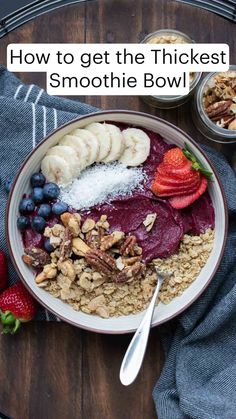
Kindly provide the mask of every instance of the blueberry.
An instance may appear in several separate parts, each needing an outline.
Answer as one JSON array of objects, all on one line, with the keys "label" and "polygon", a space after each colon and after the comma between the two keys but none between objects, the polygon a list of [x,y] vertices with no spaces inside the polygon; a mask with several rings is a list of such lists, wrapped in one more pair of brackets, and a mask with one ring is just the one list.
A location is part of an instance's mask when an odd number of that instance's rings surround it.
[{"label": "blueberry", "polygon": [[54,251],[54,247],[51,245],[50,240],[51,239],[46,239],[44,243],[44,247],[47,252],[50,253]]},{"label": "blueberry", "polygon": [[35,173],[31,176],[30,181],[31,185],[33,188],[36,187],[43,187],[46,181],[46,180],[45,176],[41,173]]},{"label": "blueberry", "polygon": [[67,211],[68,209],[68,205],[64,202],[60,202],[62,201],[58,202],[57,202],[53,204],[52,209],[52,213],[56,215],[60,215]]},{"label": "blueberry", "polygon": [[30,198],[23,198],[20,202],[19,206],[19,210],[21,214],[28,214],[33,212],[35,208],[35,205],[32,199]]},{"label": "blueberry", "polygon": [[13,180],[12,178],[8,178],[4,183],[4,187],[7,193],[9,193],[11,189],[12,183],[13,185]]},{"label": "blueberry", "polygon": [[46,225],[46,221],[40,216],[35,216],[32,220],[32,229],[35,231],[40,233],[44,231]]},{"label": "blueberry", "polygon": [[43,188],[39,187],[35,187],[33,190],[32,194],[32,198],[35,203],[37,204],[42,203],[44,199]]},{"label": "blueberry", "polygon": [[51,212],[51,206],[48,204],[41,204],[38,210],[38,215],[44,218],[48,218],[50,216]]},{"label": "blueberry", "polygon": [[20,231],[25,231],[30,225],[30,221],[28,217],[22,215],[18,217],[17,222],[17,226]]},{"label": "blueberry", "polygon": [[43,188],[44,197],[46,200],[50,200],[57,199],[60,193],[60,188],[54,183],[50,182],[50,183],[45,184]]}]

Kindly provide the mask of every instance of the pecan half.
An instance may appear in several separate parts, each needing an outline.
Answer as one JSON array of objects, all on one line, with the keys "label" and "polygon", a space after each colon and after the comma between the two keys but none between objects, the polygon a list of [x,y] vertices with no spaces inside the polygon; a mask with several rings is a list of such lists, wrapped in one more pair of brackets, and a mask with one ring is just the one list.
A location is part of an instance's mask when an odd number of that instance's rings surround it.
[{"label": "pecan half", "polygon": [[85,254],[85,258],[88,263],[98,271],[103,273],[107,275],[110,275],[116,268],[116,266],[115,259],[111,256],[100,250],[92,249],[90,251]]},{"label": "pecan half", "polygon": [[231,106],[232,102],[231,100],[224,100],[215,103],[209,106],[205,109],[207,114],[209,118],[212,118],[223,113]]},{"label": "pecan half", "polygon": [[62,261],[69,258],[71,256],[72,250],[72,235],[70,231],[68,225],[65,229],[64,235],[59,249],[60,255],[59,261],[61,262]]},{"label": "pecan half", "polygon": [[124,238],[124,233],[120,231],[115,231],[111,234],[106,236],[104,236],[101,238],[101,242],[100,249],[103,251],[105,251],[109,249],[119,242],[121,240]]},{"label": "pecan half", "polygon": [[139,262],[137,262],[133,264],[133,265],[125,267],[119,274],[114,277],[115,282],[119,283],[126,282],[131,279],[139,277],[140,275],[144,273],[146,267],[143,263]]},{"label": "pecan half", "polygon": [[137,241],[136,236],[132,235],[126,238],[120,249],[120,253],[123,255],[129,255],[134,256],[134,247]]},{"label": "pecan half", "polygon": [[212,121],[217,122],[218,120],[222,120],[221,119],[226,117],[231,119],[233,117],[234,119],[234,115],[231,115],[230,109],[229,107],[226,111],[216,116],[211,118]]},{"label": "pecan half", "polygon": [[50,264],[51,259],[49,254],[45,251],[42,249],[34,247],[30,248],[26,248],[25,251],[25,255],[22,256],[22,260],[27,264],[35,268],[43,268],[45,265]]}]

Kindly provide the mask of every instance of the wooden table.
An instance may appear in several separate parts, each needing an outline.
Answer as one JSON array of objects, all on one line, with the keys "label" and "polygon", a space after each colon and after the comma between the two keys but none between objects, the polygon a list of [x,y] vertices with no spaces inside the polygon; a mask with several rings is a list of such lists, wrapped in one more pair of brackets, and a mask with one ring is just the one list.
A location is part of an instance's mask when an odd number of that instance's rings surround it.
[{"label": "wooden table", "polygon": [[[144,365],[136,382],[128,388],[121,387],[118,377],[120,364],[131,336],[107,336],[90,333],[62,323],[49,324],[43,323],[32,323],[25,326],[17,336],[2,336],[0,340],[0,410],[16,419],[154,419],[156,415],[151,393],[163,365],[164,357],[159,338],[159,329],[152,330]],[[138,42],[148,33],[160,28],[176,28],[187,33],[199,42],[227,42],[230,46],[232,64],[236,55],[236,44],[232,42],[236,37],[236,25],[206,11],[172,1],[158,0],[97,0],[63,8],[40,17],[9,34],[0,41],[0,62],[6,63],[6,48],[9,43],[40,42],[52,43],[109,42],[113,43]],[[153,113],[166,119],[181,127],[199,142],[205,141],[193,125],[188,105],[169,111],[154,110],[141,102],[137,97],[86,97],[82,100],[104,109],[130,109]],[[45,86],[45,74],[28,73],[19,75],[24,82]]]}]

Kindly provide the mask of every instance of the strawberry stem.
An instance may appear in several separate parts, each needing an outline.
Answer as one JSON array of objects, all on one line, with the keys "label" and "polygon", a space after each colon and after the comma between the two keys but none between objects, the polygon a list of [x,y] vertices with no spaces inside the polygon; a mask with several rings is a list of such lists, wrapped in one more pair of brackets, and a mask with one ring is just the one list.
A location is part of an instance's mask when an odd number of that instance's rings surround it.
[{"label": "strawberry stem", "polygon": [[19,329],[21,324],[20,320],[15,317],[8,309],[6,312],[0,314],[1,324],[2,322],[3,326],[2,333],[4,334],[8,333],[15,334],[18,330]]},{"label": "strawberry stem", "polygon": [[211,179],[211,178],[213,174],[212,172],[206,169],[202,166],[200,162],[198,162],[196,158],[189,148],[187,144],[185,142],[185,146],[183,150],[183,154],[184,154],[186,158],[192,162],[192,169],[193,169],[200,172],[202,174],[207,178]]}]

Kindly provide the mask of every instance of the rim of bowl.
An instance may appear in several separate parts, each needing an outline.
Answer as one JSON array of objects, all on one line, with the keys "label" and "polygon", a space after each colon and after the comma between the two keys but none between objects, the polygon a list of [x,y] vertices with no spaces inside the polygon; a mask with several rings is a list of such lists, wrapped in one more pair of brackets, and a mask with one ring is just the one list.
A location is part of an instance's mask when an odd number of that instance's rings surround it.
[{"label": "rim of bowl", "polygon": [[91,116],[102,115],[109,117],[113,114],[132,114],[138,116],[142,116],[164,123],[177,130],[189,140],[203,155],[211,167],[219,185],[223,200],[224,208],[225,221],[224,238],[220,254],[213,270],[206,283],[196,295],[186,304],[174,314],[161,321],[157,321],[151,324],[152,328],[168,322],[178,316],[195,302],[209,285],[214,276],[217,271],[223,256],[227,240],[228,222],[228,210],[226,197],[220,178],[212,165],[208,157],[195,140],[194,140],[186,133],[181,129],[173,124],[161,118],[138,111],[125,110],[121,110],[98,111],[78,117],[62,125],[53,131],[42,140],[31,152],[26,158],[22,164],[14,180],[8,199],[6,209],[6,216],[5,231],[7,244],[12,262],[20,280],[35,299],[36,301],[50,312],[65,322],[82,329],[103,334],[121,334],[134,333],[137,329],[125,329],[121,331],[95,329],[91,327],[87,327],[71,320],[69,320],[62,315],[57,313],[40,298],[36,296],[25,280],[18,267],[10,241],[9,226],[9,211],[11,200],[15,190],[15,186],[19,176],[24,166],[41,145],[47,141],[54,134],[72,123],[90,118]]}]

